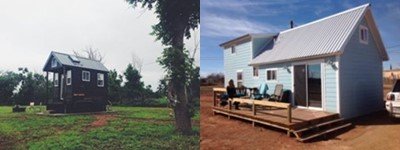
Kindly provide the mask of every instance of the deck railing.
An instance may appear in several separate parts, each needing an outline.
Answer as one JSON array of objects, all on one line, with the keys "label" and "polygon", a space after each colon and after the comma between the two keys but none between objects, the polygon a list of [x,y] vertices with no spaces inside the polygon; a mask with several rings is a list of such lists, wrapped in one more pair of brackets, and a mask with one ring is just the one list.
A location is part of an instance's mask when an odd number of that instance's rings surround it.
[{"label": "deck railing", "polygon": [[266,106],[271,107],[282,108],[287,109],[287,119],[290,124],[292,121],[292,115],[291,108],[291,104],[287,103],[278,102],[274,102],[259,100],[246,99],[238,98],[234,98],[233,100],[229,100],[229,109],[230,111],[232,106],[231,106],[233,102],[238,102],[243,103],[252,104],[252,109],[254,117],[257,113],[257,111],[256,107],[259,106]]}]

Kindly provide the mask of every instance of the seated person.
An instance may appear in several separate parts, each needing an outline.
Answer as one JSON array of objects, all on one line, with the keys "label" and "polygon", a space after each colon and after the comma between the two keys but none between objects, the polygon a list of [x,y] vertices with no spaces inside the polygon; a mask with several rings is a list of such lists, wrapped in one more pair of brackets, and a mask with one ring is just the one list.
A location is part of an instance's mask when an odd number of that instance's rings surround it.
[{"label": "seated person", "polygon": [[[227,96],[226,94],[221,97],[221,101],[220,105],[224,107],[225,106],[229,103],[227,102],[228,98],[232,99],[236,97],[238,97],[236,93],[236,89],[233,81],[232,78],[229,82],[227,88],[226,86]],[[235,109],[239,110],[239,104],[241,103],[237,102],[234,102],[233,105],[235,105]]]}]

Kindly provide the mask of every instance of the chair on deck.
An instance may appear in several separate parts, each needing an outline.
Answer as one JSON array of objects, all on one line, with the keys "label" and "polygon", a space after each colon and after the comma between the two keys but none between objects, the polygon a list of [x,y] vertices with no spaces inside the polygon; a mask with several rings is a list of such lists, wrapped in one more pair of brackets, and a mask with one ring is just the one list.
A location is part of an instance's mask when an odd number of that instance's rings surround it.
[{"label": "chair on deck", "polygon": [[260,100],[264,98],[268,98],[268,94],[266,93],[267,91],[267,85],[264,83],[262,83],[258,89],[259,90],[255,90],[252,95],[252,98],[258,100]]},{"label": "chair on deck", "polygon": [[239,97],[243,97],[247,96],[247,91],[246,90],[247,88],[246,87],[242,85],[242,86],[236,88],[236,96]]},{"label": "chair on deck", "polygon": [[274,92],[268,99],[270,101],[280,101],[282,100],[283,88],[283,84],[276,84]]}]

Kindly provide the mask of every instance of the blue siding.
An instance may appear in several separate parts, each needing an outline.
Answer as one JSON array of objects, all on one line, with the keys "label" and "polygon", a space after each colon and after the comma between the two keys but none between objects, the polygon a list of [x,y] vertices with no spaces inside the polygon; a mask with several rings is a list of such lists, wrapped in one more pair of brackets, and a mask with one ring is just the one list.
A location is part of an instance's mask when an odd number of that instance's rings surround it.
[{"label": "blue siding", "polygon": [[227,85],[228,81],[232,78],[235,82],[235,86],[237,82],[237,70],[243,70],[243,84],[246,85],[250,82],[252,82],[248,80],[252,80],[252,68],[248,65],[251,60],[252,45],[250,41],[239,45],[236,45],[236,53],[232,54],[230,48],[225,49],[224,52],[224,65],[225,85]]},{"label": "blue siding", "polygon": [[[324,93],[325,101],[325,111],[331,112],[338,113],[337,110],[337,74],[336,74],[338,70],[337,67],[331,65],[326,63],[324,63],[324,75],[321,76],[324,77],[324,81],[325,95]],[[333,58],[329,58],[327,59],[334,60],[335,63],[337,59]]]},{"label": "blue siding", "polygon": [[[290,65],[288,65],[289,71],[286,69],[283,68],[287,65],[285,64],[275,64],[273,65],[266,65],[260,66],[259,73],[259,77],[251,83],[250,84],[251,87],[257,87],[262,83],[266,83],[268,88],[267,93],[269,94],[273,94],[276,84],[283,84],[284,91],[285,90],[291,90],[292,92],[292,75],[290,69]],[[277,69],[277,80],[275,81],[267,81],[266,78],[266,70],[269,69]]]},{"label": "blue siding", "polygon": [[[378,50],[370,33],[368,34],[369,38],[368,45],[359,42],[359,26],[357,26],[355,31],[346,47],[345,46],[344,52],[340,58],[340,100],[340,107],[341,115],[346,118],[356,117],[376,111],[383,108],[383,102],[382,63],[382,59],[379,54]],[[364,18],[361,22],[361,24],[368,27]]]},{"label": "blue siding", "polygon": [[[237,70],[243,70],[243,84],[247,87],[258,87],[262,83],[266,83],[268,88],[267,93],[272,95],[275,87],[277,83],[283,84],[285,90],[289,90],[293,92],[292,86],[293,84],[292,77],[293,79],[292,68],[292,62],[277,64],[269,65],[265,65],[259,66],[259,76],[254,78],[253,73],[253,67],[248,65],[252,57],[252,52],[253,47],[262,45],[261,42],[257,44],[254,41],[241,44],[236,46],[236,54],[231,54],[230,48],[224,49],[224,59],[225,81],[225,86],[229,80],[232,79],[237,83],[236,76]],[[337,112],[337,76],[336,74],[338,70],[332,66],[323,62],[322,72],[321,76],[325,82],[323,91],[326,93],[323,93],[324,107],[326,111],[333,112]],[[266,81],[266,69],[277,69],[277,81]],[[336,57],[325,58],[325,61],[329,59],[336,62]]]}]

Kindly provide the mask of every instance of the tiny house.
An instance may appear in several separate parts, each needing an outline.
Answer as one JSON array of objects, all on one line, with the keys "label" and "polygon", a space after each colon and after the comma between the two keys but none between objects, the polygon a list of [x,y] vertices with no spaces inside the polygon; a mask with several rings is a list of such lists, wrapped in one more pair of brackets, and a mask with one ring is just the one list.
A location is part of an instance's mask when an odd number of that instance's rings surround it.
[{"label": "tiny house", "polygon": [[48,58],[43,69],[46,73],[47,81],[50,73],[53,80],[53,89],[52,98],[48,99],[47,104],[47,109],[53,112],[62,113],[87,112],[104,111],[106,110],[107,98],[107,88],[108,70],[101,62],[82,57],[56,52],[53,51]]},{"label": "tiny house", "polygon": [[247,87],[257,87],[262,83],[266,83],[268,87],[267,93],[271,95],[276,84],[283,84],[284,89],[292,92],[290,103],[299,108],[310,109],[337,113],[344,118],[351,118],[367,114],[384,108],[383,101],[382,62],[388,60],[388,56],[377,27],[373,18],[370,4],[366,4],[324,18],[276,33],[260,34],[248,34],[223,43],[219,46],[223,47],[225,84],[232,78],[237,86],[243,85]]}]

